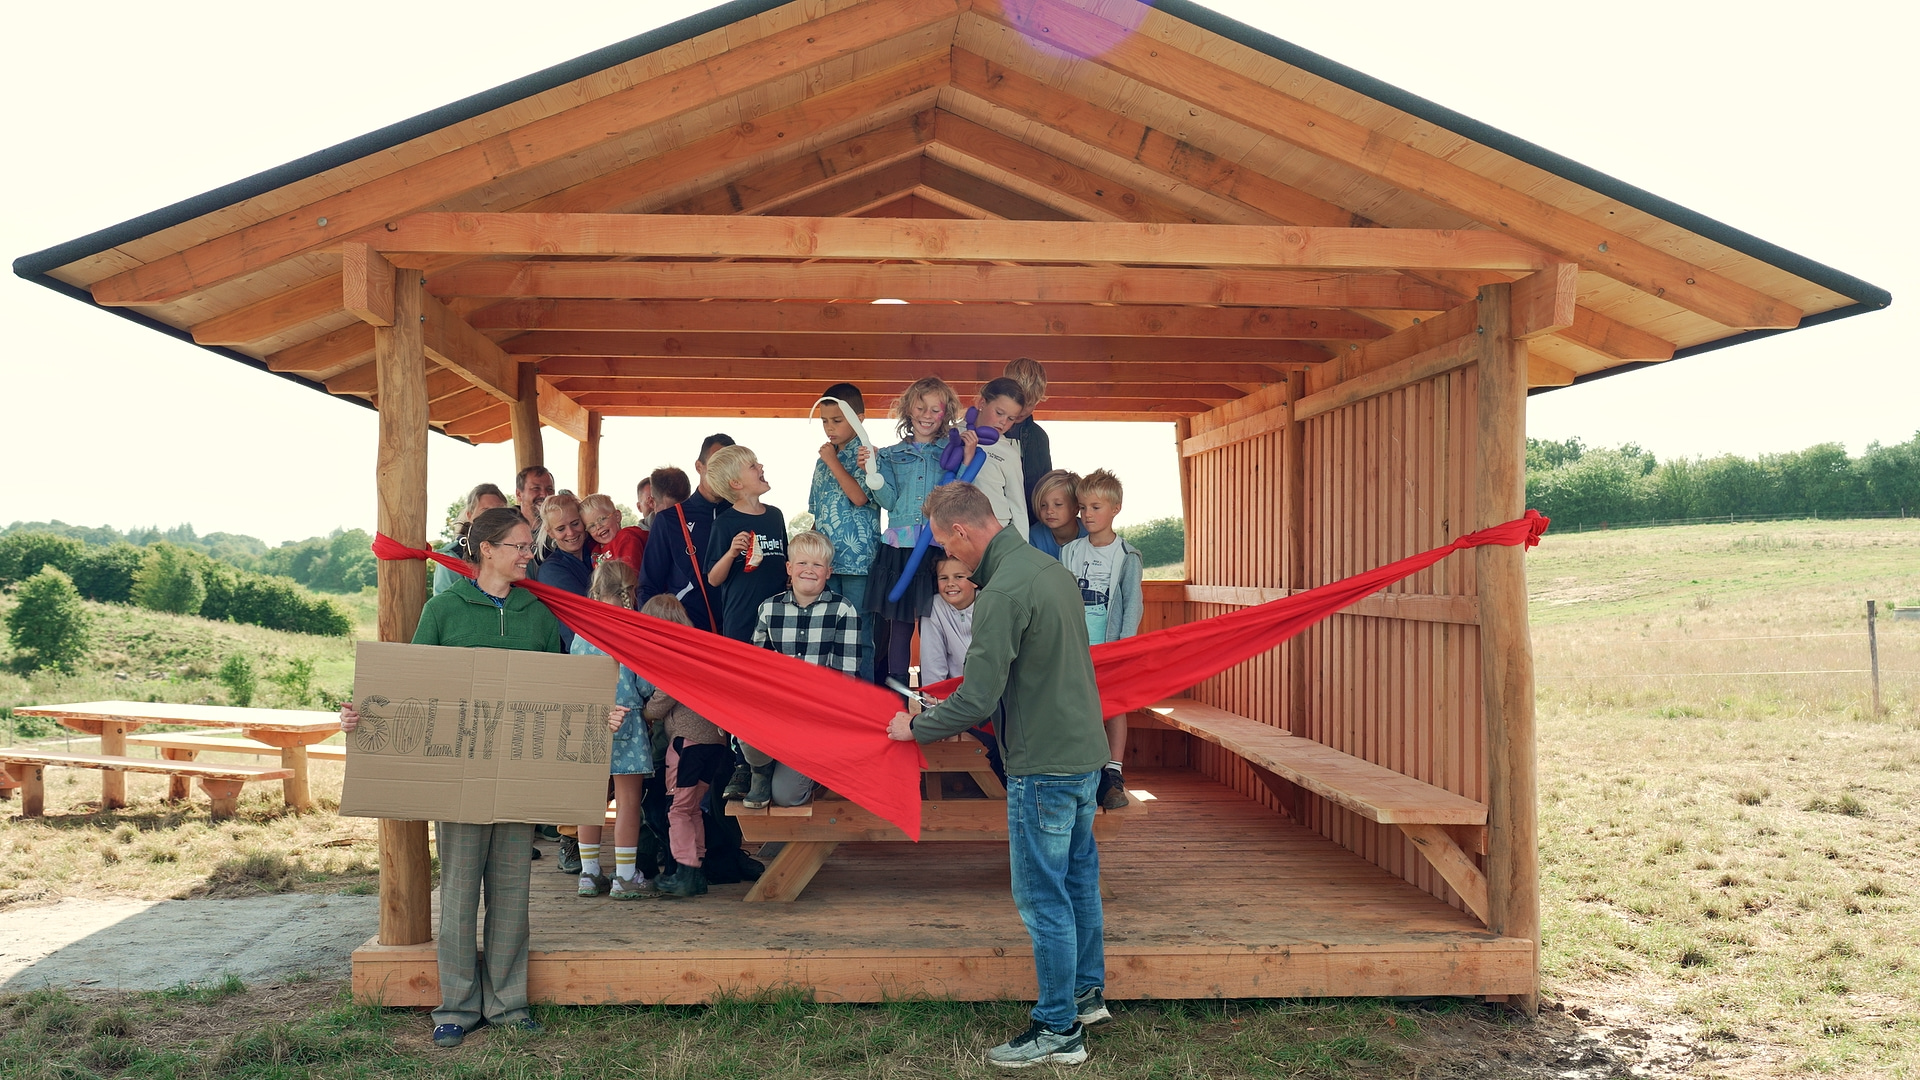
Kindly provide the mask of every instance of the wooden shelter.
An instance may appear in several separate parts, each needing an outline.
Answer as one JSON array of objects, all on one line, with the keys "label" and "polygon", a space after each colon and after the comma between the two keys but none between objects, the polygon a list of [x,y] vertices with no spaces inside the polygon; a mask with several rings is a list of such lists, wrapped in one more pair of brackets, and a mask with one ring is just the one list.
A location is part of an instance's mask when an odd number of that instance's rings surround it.
[{"label": "wooden shelter", "polygon": [[[543,423],[579,440],[581,487],[594,488],[602,416],[802,416],[825,383],[850,378],[877,399],[930,372],[968,389],[1020,355],[1043,360],[1053,381],[1043,418],[1173,421],[1188,525],[1188,581],[1150,585],[1150,624],[1199,619],[1362,571],[1522,512],[1525,395],[1885,306],[1882,291],[1181,0],[742,0],[19,262],[17,273],[243,362],[379,409],[379,529],[415,546],[427,540],[426,459],[430,430],[474,442],[513,440],[522,465],[540,460]],[[1532,676],[1522,552],[1502,547],[1454,557],[1196,689],[1192,701],[1144,725],[1132,751],[1162,803],[1115,847],[1114,866],[1181,866],[1184,886],[1122,888],[1109,913],[1112,996],[1458,993],[1533,999],[1539,941]],[[919,991],[969,997],[1022,992],[1025,938],[997,916],[992,856],[876,845],[824,870],[806,901],[690,922],[687,942],[542,929],[580,919],[537,899],[533,991],[562,1000],[691,1000],[724,989],[799,982],[845,1000]],[[382,823],[382,933],[355,961],[362,991],[393,1003],[433,999],[425,825]],[[380,635],[407,640],[423,601],[421,574],[381,565]],[[1400,815],[1378,797],[1397,782],[1480,808],[1439,822]],[[889,920],[850,927],[845,904],[874,905],[863,885],[890,890]]]}]

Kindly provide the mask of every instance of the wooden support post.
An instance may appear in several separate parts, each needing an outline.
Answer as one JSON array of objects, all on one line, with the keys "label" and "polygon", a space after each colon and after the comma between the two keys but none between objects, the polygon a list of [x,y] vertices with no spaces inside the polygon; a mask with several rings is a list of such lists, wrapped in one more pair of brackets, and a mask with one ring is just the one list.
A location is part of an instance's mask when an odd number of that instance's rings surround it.
[{"label": "wooden support post", "polygon": [[510,415],[517,470],[544,465],[544,454],[541,436],[538,397],[538,378],[535,364],[521,363],[517,377],[517,399],[511,406]]},{"label": "wooden support post", "polygon": [[[1475,549],[1480,606],[1480,645],[1488,762],[1488,926],[1495,933],[1534,942],[1534,991],[1510,998],[1519,1010],[1530,1015],[1538,1010],[1538,945],[1540,938],[1533,656],[1528,628],[1524,546],[1495,546]],[[1525,509],[1525,410],[1527,386],[1527,346],[1511,334],[1511,286],[1499,283],[1481,288],[1477,303],[1478,364],[1476,506],[1475,530],[1518,518]]]},{"label": "wooden support post", "polygon": [[[166,801],[173,803],[189,802],[191,790],[191,778],[184,775],[173,774],[168,777],[169,789]],[[189,762],[197,759],[197,751],[188,749],[162,748],[161,755],[165,760]]]},{"label": "wooden support post", "polygon": [[[1285,515],[1283,553],[1286,588],[1296,590],[1307,588],[1305,543],[1306,539],[1305,494],[1306,477],[1304,433],[1305,421],[1290,414],[1290,419],[1282,434],[1284,442],[1283,505]],[[1309,737],[1309,716],[1307,635],[1303,633],[1286,642],[1287,686],[1286,714],[1288,730],[1296,736]],[[1298,370],[1288,372],[1288,402],[1297,402],[1306,395],[1306,372]],[[1310,803],[1306,793],[1296,787],[1290,808],[1296,823],[1306,826]]]},{"label": "wooden support post", "polygon": [[1183,513],[1183,578],[1189,582],[1195,581],[1195,569],[1193,556],[1195,551],[1194,534],[1192,463],[1185,449],[1185,445],[1192,436],[1192,420],[1186,416],[1175,419],[1175,451],[1177,463]]},{"label": "wooden support post", "polygon": [[314,809],[309,786],[308,753],[306,745],[292,745],[281,748],[281,760],[284,767],[293,771],[294,775],[283,781],[283,793],[287,807],[297,813],[305,813]]},{"label": "wooden support post", "polygon": [[[118,769],[107,769],[102,771],[102,811],[108,811],[123,808],[127,805],[125,772]],[[126,739],[127,725],[121,722],[107,721],[101,724],[100,739],[101,745],[100,754],[108,756],[126,756],[127,750]]]},{"label": "wooden support post", "polygon": [[244,786],[244,782],[239,780],[219,779],[208,777],[200,777],[199,783],[210,799],[210,810],[212,819],[217,821],[230,819],[236,815],[239,796]]},{"label": "wooden support post", "polygon": [[30,818],[43,816],[44,810],[44,766],[36,763],[10,763],[4,767],[21,790],[22,804],[21,808],[22,816]]},{"label": "wooden support post", "polygon": [[1877,644],[1876,619],[1876,601],[1867,599],[1867,635],[1869,639],[1871,682],[1871,698],[1872,716],[1878,718],[1883,714]]},{"label": "wooden support post", "polygon": [[586,438],[578,444],[576,491],[582,496],[600,491],[600,445],[602,426],[602,415],[596,411],[588,411],[586,419]]},{"label": "wooden support post", "polygon": [[791,902],[798,898],[827,859],[838,846],[838,842],[818,841],[788,841],[767,867],[743,899],[747,902]]},{"label": "wooden support post", "polygon": [[[426,547],[428,403],[423,325],[425,290],[419,271],[402,269],[395,273],[394,326],[375,329],[379,424],[379,441],[376,468],[378,530],[408,546]],[[419,944],[431,940],[429,867],[426,822],[380,821],[380,944],[394,945]],[[377,568],[378,601],[377,620],[380,641],[410,642],[425,602],[427,577],[419,563],[381,561]]]}]

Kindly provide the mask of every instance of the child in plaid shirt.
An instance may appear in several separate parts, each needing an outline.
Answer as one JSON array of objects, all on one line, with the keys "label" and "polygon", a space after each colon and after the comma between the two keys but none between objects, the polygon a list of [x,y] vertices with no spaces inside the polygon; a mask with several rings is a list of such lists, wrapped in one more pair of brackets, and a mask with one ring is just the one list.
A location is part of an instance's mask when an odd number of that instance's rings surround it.
[{"label": "child in plaid shirt", "polygon": [[[764,601],[759,608],[752,644],[857,677],[861,642],[859,615],[853,604],[827,587],[834,560],[834,543],[818,531],[796,533],[789,541],[787,567],[790,589]],[[756,810],[770,805],[797,806],[811,801],[812,780],[743,742],[741,747],[753,774],[742,806]]]}]

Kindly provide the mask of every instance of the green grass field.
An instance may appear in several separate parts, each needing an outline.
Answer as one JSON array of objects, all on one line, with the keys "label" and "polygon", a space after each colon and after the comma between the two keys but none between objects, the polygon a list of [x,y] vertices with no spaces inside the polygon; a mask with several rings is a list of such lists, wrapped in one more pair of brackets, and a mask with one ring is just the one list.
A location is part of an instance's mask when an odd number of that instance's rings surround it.
[{"label": "green grass field", "polygon": [[[1920,1076],[1920,776],[1920,620],[1881,621],[1884,715],[1870,709],[1864,600],[1920,605],[1920,522],[1874,521],[1692,527],[1550,536],[1529,557],[1538,688],[1546,1011],[1530,1023],[1476,1002],[1293,1001],[1127,1004],[1079,1074],[1105,1077]],[[0,999],[0,1076],[339,1077],[930,1077],[986,1075],[978,1050],[1022,1025],[1024,1007],[923,1002],[828,1007],[793,996],[696,1008],[540,1008],[551,1034],[531,1040],[484,1034],[454,1053],[430,1049],[422,1015],[352,1006],[337,983],[298,980],[276,987],[217,986],[149,996],[45,992]],[[92,814],[92,773],[50,785],[51,824],[0,823],[0,902],[101,888],[154,896],[370,889],[371,823],[284,815],[268,794],[251,795],[228,831],[166,816],[156,803],[161,781],[133,778],[134,805],[121,814]],[[264,671],[297,655],[314,660],[320,686],[343,690],[351,674],[348,644],[137,613],[112,637],[113,663],[61,679],[0,681],[0,703],[159,693],[171,700],[223,699],[210,676],[225,649],[253,649]],[[174,674],[130,687],[113,672],[170,665]],[[316,766],[315,795],[337,800],[338,766]],[[155,859],[160,833],[182,839],[172,860]]]}]

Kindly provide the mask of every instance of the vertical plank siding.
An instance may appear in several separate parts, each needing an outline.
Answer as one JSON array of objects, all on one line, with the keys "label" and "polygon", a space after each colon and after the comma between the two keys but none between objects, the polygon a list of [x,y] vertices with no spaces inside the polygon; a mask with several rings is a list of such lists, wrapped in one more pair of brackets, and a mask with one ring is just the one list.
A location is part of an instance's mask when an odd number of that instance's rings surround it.
[{"label": "vertical plank siding", "polygon": [[[1190,477],[1188,581],[1196,585],[1298,590],[1324,584],[1448,542],[1474,521],[1477,369],[1470,365],[1304,420],[1298,433],[1299,463],[1288,460],[1288,428],[1195,454],[1182,464]],[[1476,800],[1487,798],[1478,626],[1457,623],[1337,614],[1284,645],[1199,685],[1193,695],[1210,704],[1295,733]],[[1307,798],[1305,825],[1459,908],[1464,905],[1397,828],[1376,824],[1318,798]],[[1192,767],[1279,812],[1290,812],[1236,756],[1195,740],[1187,750]],[[1477,595],[1472,559],[1455,557],[1389,587],[1388,593],[1460,597]],[[1292,499],[1301,500],[1300,552],[1288,550],[1287,516]],[[1303,716],[1290,717],[1291,670],[1304,671]],[[1226,605],[1188,602],[1183,617],[1195,621],[1234,610]],[[1231,418],[1207,414],[1193,419],[1195,434],[1221,426]],[[1149,602],[1149,611],[1170,618],[1171,604]],[[1303,491],[1290,491],[1289,475],[1303,476]]]}]

